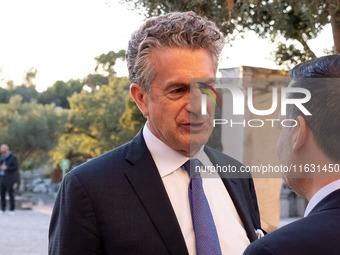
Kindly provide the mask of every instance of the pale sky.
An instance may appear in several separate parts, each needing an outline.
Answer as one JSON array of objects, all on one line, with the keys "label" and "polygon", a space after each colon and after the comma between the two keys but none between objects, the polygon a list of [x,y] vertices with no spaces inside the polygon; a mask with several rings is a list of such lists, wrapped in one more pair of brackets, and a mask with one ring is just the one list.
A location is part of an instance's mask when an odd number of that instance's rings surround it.
[{"label": "pale sky", "polygon": [[[4,86],[7,80],[13,80],[16,85],[22,84],[24,72],[33,66],[38,69],[37,88],[40,92],[58,80],[67,81],[72,78],[84,78],[88,73],[93,73],[96,63],[94,58],[100,54],[127,48],[127,44],[132,32],[139,28],[145,18],[136,11],[128,10],[126,5],[121,4],[116,0],[0,0],[0,70],[0,85]],[[220,68],[237,67],[242,65],[280,69],[274,62],[270,52],[276,48],[269,40],[261,40],[253,33],[247,33],[242,40],[241,36],[235,43],[233,47],[226,46],[223,53]],[[332,47],[332,38],[329,26],[321,37],[309,43],[318,56],[324,55],[322,49]],[[121,62],[116,64],[117,75],[127,75],[126,63]]]}]

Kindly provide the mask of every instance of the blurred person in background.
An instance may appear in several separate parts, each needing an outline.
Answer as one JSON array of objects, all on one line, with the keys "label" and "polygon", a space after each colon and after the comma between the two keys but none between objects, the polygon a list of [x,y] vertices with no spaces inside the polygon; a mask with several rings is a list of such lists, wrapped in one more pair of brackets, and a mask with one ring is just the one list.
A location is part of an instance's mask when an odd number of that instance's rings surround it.
[{"label": "blurred person in background", "polygon": [[16,157],[12,153],[9,148],[8,144],[3,144],[0,146],[1,156],[0,166],[1,190],[1,213],[4,213],[6,210],[6,192],[9,196],[10,204],[9,210],[12,215],[15,209],[15,197],[14,187],[15,183],[18,183],[18,161]]}]

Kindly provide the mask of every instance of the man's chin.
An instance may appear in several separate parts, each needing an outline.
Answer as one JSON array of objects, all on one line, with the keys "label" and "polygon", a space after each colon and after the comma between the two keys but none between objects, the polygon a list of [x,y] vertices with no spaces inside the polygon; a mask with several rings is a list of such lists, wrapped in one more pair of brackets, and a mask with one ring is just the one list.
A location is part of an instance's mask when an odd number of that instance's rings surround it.
[{"label": "man's chin", "polygon": [[177,151],[185,152],[188,156],[189,153],[190,155],[191,156],[196,153],[199,149],[207,143],[210,137],[201,133],[199,134],[186,134],[186,135],[181,137],[181,138],[177,143],[173,143],[174,146],[176,147]]},{"label": "man's chin", "polygon": [[208,142],[209,137],[204,136],[199,134],[193,135],[195,134],[191,134],[190,139],[190,150],[198,150],[204,145]]}]

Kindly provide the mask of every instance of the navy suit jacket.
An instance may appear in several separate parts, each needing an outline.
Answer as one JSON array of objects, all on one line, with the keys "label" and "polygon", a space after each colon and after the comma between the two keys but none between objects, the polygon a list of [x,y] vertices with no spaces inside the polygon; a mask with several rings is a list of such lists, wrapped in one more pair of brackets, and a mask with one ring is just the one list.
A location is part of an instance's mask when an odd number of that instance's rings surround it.
[{"label": "navy suit jacket", "polygon": [[[164,254],[183,255],[189,254],[177,219],[158,171],[150,153],[140,132],[132,141],[92,160],[76,168],[66,175],[63,181],[56,200],[51,220],[49,234],[49,254],[83,254]],[[242,221],[250,241],[256,240],[255,229],[260,228],[260,222],[257,202],[252,179],[246,178],[242,179],[222,179],[233,201]],[[241,163],[212,149],[206,148],[206,152],[213,163],[221,165],[230,164],[239,167]]]},{"label": "navy suit jacket", "polygon": [[[3,177],[3,184],[10,186],[14,184],[16,182],[18,182],[18,167],[19,167],[17,158],[13,154],[9,154],[11,155],[6,159],[7,170],[5,170],[5,174]],[[0,165],[2,165],[3,161],[4,160],[0,160]]]},{"label": "navy suit jacket", "polygon": [[316,205],[307,217],[287,225],[254,242],[248,247],[244,253],[244,255],[322,255],[340,255],[340,189],[331,193]]}]

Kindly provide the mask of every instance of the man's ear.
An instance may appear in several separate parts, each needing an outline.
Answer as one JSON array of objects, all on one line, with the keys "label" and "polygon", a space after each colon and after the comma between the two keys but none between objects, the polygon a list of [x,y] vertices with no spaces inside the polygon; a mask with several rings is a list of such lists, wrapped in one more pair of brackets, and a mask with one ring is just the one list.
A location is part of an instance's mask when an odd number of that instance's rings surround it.
[{"label": "man's ear", "polygon": [[149,115],[148,104],[148,96],[146,92],[139,84],[133,83],[130,87],[130,92],[132,96],[138,107],[145,117]]},{"label": "man's ear", "polygon": [[298,122],[297,126],[293,127],[292,133],[291,134],[292,138],[292,142],[293,152],[295,153],[301,148],[305,145],[307,137],[308,128],[306,124],[305,119],[301,116],[299,116],[296,118],[297,124]]}]

